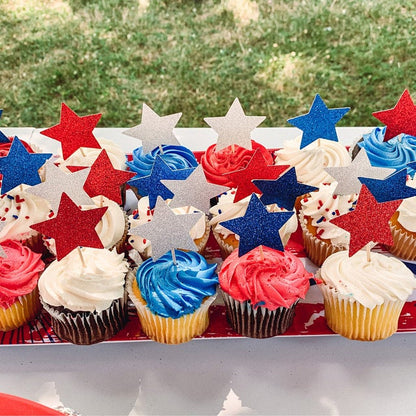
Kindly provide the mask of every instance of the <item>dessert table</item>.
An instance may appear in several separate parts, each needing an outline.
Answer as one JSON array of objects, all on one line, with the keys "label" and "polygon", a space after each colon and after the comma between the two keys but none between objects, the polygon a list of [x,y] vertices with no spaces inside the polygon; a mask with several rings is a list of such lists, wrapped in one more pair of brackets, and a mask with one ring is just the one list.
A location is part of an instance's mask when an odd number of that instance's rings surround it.
[{"label": "dessert table", "polygon": [[[342,414],[415,414],[416,397],[414,393],[416,333],[394,334],[387,340],[370,343],[348,340],[338,336],[307,336],[277,337],[263,340],[239,338],[215,339],[198,339],[182,345],[163,345],[152,342],[109,342],[91,346],[79,346],[64,344],[34,345],[0,345],[0,392],[23,397],[53,408],[68,407],[83,415],[202,414],[206,415],[275,414],[337,415]],[[196,150],[202,150],[215,141],[215,134],[209,129],[185,129],[177,128],[176,132],[182,144]],[[253,138],[271,148],[279,147],[285,139],[292,138],[300,133],[296,128],[259,128],[253,134]],[[39,134],[39,130],[28,128],[2,128],[3,132],[38,144],[42,149],[55,151],[59,148],[53,141]],[[139,145],[138,141],[120,133],[125,129],[95,129],[96,136],[109,138],[117,142],[127,153]],[[371,128],[337,128],[342,143],[349,145],[364,132],[369,132]]]}]

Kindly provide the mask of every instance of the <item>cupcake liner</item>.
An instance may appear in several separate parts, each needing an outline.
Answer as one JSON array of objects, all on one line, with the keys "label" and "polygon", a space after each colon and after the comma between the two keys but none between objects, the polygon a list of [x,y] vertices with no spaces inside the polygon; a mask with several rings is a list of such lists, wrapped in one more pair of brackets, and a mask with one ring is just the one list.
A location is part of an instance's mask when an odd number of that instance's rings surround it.
[{"label": "cupcake liner", "polygon": [[393,238],[393,245],[389,249],[390,252],[396,256],[406,260],[416,260],[416,239],[412,233],[408,232],[404,229],[401,229],[394,225],[390,226]]},{"label": "cupcake liner", "polygon": [[127,251],[128,245],[128,234],[129,226],[128,217],[125,211],[123,211],[124,218],[125,222],[125,226],[123,235],[120,239],[112,248],[116,248],[117,253],[122,253],[126,251]]},{"label": "cupcake liner", "polygon": [[38,286],[30,293],[23,296],[19,296],[17,300],[8,308],[0,308],[0,331],[9,331],[18,328],[36,317],[39,313],[42,306],[39,300]]},{"label": "cupcake liner", "polygon": [[44,309],[51,315],[51,325],[55,333],[58,337],[74,344],[83,345],[88,345],[100,342],[109,339],[122,329],[127,321],[127,291],[123,297],[113,301],[109,308],[101,312],[86,312],[82,311],[76,312],[71,311],[62,307],[55,307],[48,304],[41,299]]},{"label": "cupcake liner", "polygon": [[244,336],[254,338],[267,338],[283,334],[291,326],[295,314],[295,310],[298,300],[289,308],[283,307],[272,310],[262,307],[254,309],[248,301],[241,302],[234,299],[224,291],[221,290],[227,312],[228,318],[234,330],[238,333]]},{"label": "cupcake liner", "polygon": [[312,234],[308,229],[305,223],[304,215],[302,211],[299,214],[299,221],[301,226],[304,245],[305,251],[310,260],[314,263],[319,267],[322,265],[326,258],[333,254],[337,252],[346,250],[346,247],[334,245],[321,240]]},{"label": "cupcake liner", "polygon": [[190,341],[191,339],[204,333],[208,326],[209,322],[209,307],[214,302],[216,295],[208,297],[204,300],[199,308],[192,313],[188,314],[176,319],[163,317],[153,314],[147,306],[145,301],[140,294],[135,277],[135,271],[129,271],[127,278],[127,289],[129,296],[136,308],[142,330],[151,339],[158,342],[168,344],[178,344]]},{"label": "cupcake liner", "polygon": [[352,340],[369,341],[381,340],[387,338],[396,332],[398,327],[398,321],[402,309],[405,302],[400,300],[394,301],[386,301],[382,304],[377,306],[372,309],[367,308],[358,302],[348,297],[341,295],[333,289],[324,284],[319,285],[324,297],[325,313],[328,327],[336,333]]}]

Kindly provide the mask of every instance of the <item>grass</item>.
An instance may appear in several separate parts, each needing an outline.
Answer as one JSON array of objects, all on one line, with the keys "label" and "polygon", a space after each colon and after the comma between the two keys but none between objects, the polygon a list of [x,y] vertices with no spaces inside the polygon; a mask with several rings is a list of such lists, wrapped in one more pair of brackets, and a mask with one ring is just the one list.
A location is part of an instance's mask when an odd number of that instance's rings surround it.
[{"label": "grass", "polygon": [[416,44],[413,40],[416,32],[416,3],[411,0],[352,0],[348,1],[326,0],[221,0],[123,0],[0,0],[0,107],[4,110],[0,125],[45,127],[58,123],[60,104],[63,100],[80,115],[103,113],[99,127],[114,126],[128,127],[139,123],[141,106],[144,101],[161,115],[183,111],[179,126],[206,126],[203,117],[224,115],[234,98],[238,95],[247,114],[268,116],[262,126],[285,126],[288,118],[307,112],[316,93],[320,93],[329,107],[351,106],[351,110],[338,125],[375,125],[379,122],[371,116],[371,112],[393,107],[405,87],[416,95]]}]

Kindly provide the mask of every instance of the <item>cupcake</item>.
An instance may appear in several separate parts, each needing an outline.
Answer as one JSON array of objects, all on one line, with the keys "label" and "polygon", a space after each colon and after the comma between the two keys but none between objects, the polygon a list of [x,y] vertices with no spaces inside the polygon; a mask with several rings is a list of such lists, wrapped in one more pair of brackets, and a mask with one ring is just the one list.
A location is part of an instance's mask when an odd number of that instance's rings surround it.
[{"label": "cupcake", "polygon": [[[209,238],[210,232],[210,228],[207,216],[203,215],[190,230],[190,235],[196,245],[198,254],[203,254]],[[149,208],[149,197],[144,197],[138,200],[137,209],[133,211],[133,214],[128,217],[129,229],[137,227],[152,220],[154,211]],[[138,252],[143,259],[147,259],[152,256],[152,250],[151,241],[136,235],[129,235],[128,242],[132,248]],[[185,207],[181,207],[179,208],[173,208],[172,211],[177,215],[183,215],[191,213],[203,213],[200,211],[192,208],[189,210]]]},{"label": "cupcake", "polygon": [[[103,247],[110,250],[115,248],[118,253],[122,253],[126,249],[128,225],[127,216],[117,203],[103,196],[97,196],[92,198],[94,205],[82,205],[81,210],[90,210],[99,207],[106,207],[108,208],[95,228],[96,231],[103,245]],[[53,238],[43,237],[44,243],[50,252],[54,255],[56,255],[56,250],[55,241]]]},{"label": "cupcake", "polygon": [[299,300],[305,297],[309,287],[309,280],[313,275],[306,271],[301,260],[289,252],[282,252],[264,246],[260,246],[239,257],[237,249],[223,262],[219,275],[219,281],[227,311],[227,315],[235,331],[244,336],[256,338],[265,338],[283,334],[292,324],[296,306]]},{"label": "cupcake", "polygon": [[325,259],[329,256],[334,253],[348,248],[350,237],[349,233],[341,228],[330,222],[334,218],[347,213],[354,209],[358,196],[357,194],[347,195],[335,195],[334,192],[338,182],[331,183],[326,183],[322,184],[318,191],[313,192],[305,197],[301,201],[301,208],[299,214],[299,219],[301,227],[305,251],[307,255],[317,266],[321,266]]},{"label": "cupcake", "polygon": [[335,141],[324,139],[320,139],[301,149],[300,150],[301,136],[296,138],[285,142],[283,148],[275,152],[275,158],[274,163],[278,165],[287,165],[294,166],[296,170],[297,180],[302,183],[317,187],[322,183],[329,183],[334,181],[332,177],[323,169],[327,167],[342,167],[350,165],[351,159],[345,147],[340,143]]},{"label": "cupcake", "polygon": [[327,324],[334,332],[353,340],[372,341],[384,339],[390,336],[397,331],[398,321],[402,308],[408,297],[416,287],[416,280],[413,274],[399,259],[372,252],[370,261],[367,260],[367,253],[362,250],[350,257],[347,251],[337,252],[326,259],[316,277],[317,282],[323,294]]},{"label": "cupcake", "polygon": [[78,251],[74,250],[68,255],[59,261],[56,260],[49,265],[39,280],[39,289],[41,301],[46,311],[50,314],[52,327],[57,336],[74,344],[87,345],[103,341],[113,337],[125,324],[127,320],[127,298],[125,288],[125,279],[128,267],[123,255],[114,250],[87,248],[81,248],[82,258]]},{"label": "cupcake", "polygon": [[39,295],[37,283],[40,275],[43,271],[45,266],[41,259],[41,255],[32,251],[27,247],[16,241],[12,241],[8,240],[0,243],[6,257],[0,257],[0,331],[7,331],[18,328],[37,316],[41,309],[41,305],[39,301]]},{"label": "cupcake", "polygon": [[158,342],[170,344],[176,344],[189,341],[193,338],[202,334],[207,328],[209,321],[208,310],[215,298],[218,279],[215,271],[216,265],[209,265],[202,256],[194,252],[186,252],[175,250],[176,265],[173,260],[171,251],[154,261],[150,258],[140,265],[136,273],[130,272],[127,282],[127,289],[130,297],[136,307],[142,329],[148,337]]},{"label": "cupcake", "polygon": [[[397,136],[387,141],[383,141],[386,129],[386,127],[376,127],[369,133],[362,136],[356,144],[351,147],[351,153],[353,158],[356,156],[361,148],[365,150],[372,166],[378,167],[391,168],[398,170],[400,170],[407,166],[408,163],[416,161],[416,137],[405,134]],[[414,174],[414,169],[408,168],[408,173]]]},{"label": "cupcake", "polygon": [[[239,236],[221,225],[222,222],[235,218],[243,216],[246,211],[250,198],[249,196],[237,202],[233,202],[235,193],[235,188],[229,191],[224,193],[220,196],[217,204],[210,209],[212,217],[209,223],[213,231],[213,234],[220,248],[221,254],[224,259],[239,246]],[[280,236],[284,247],[286,245],[292,233],[296,231],[298,223],[295,214],[283,225],[279,232]],[[279,207],[275,204],[265,206],[269,212],[287,211],[284,209]]]},{"label": "cupcake", "polygon": [[219,151],[216,151],[216,144],[210,145],[201,158],[201,162],[207,181],[211,183],[225,186],[231,188],[236,186],[231,180],[224,175],[245,168],[250,161],[257,149],[259,149],[264,158],[267,165],[273,164],[273,159],[270,152],[262,145],[252,140],[251,139],[252,149],[248,149],[237,145],[227,147]]}]

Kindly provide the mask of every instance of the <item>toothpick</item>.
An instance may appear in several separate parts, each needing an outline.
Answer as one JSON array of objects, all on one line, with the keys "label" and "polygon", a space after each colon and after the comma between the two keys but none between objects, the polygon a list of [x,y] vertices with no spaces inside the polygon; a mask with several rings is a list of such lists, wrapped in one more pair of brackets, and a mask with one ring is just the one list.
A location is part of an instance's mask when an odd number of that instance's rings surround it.
[{"label": "toothpick", "polygon": [[371,262],[371,251],[370,244],[367,244],[366,248],[367,258],[367,262]]},{"label": "toothpick", "polygon": [[84,158],[86,156],[81,146],[80,148],[79,148],[82,155]]},{"label": "toothpick", "polygon": [[100,195],[99,203],[99,207],[102,208],[104,203],[103,197],[104,196]]},{"label": "toothpick", "polygon": [[235,153],[235,144],[233,144],[232,143],[231,148],[232,153]]},{"label": "toothpick", "polygon": [[24,185],[20,184],[19,188],[22,193],[24,191],[23,186]]},{"label": "toothpick", "polygon": [[78,245],[77,250],[81,260],[82,265],[85,269],[86,265],[86,264],[82,254],[81,248]]},{"label": "toothpick", "polygon": [[176,267],[177,264],[175,250],[173,249],[171,249],[171,251],[173,262]]},{"label": "toothpick", "polygon": [[158,146],[161,154],[162,156],[164,153],[162,146],[163,145],[160,145]]},{"label": "toothpick", "polygon": [[260,254],[260,260],[263,261],[264,261],[264,254],[263,250],[262,245],[259,246]]}]

